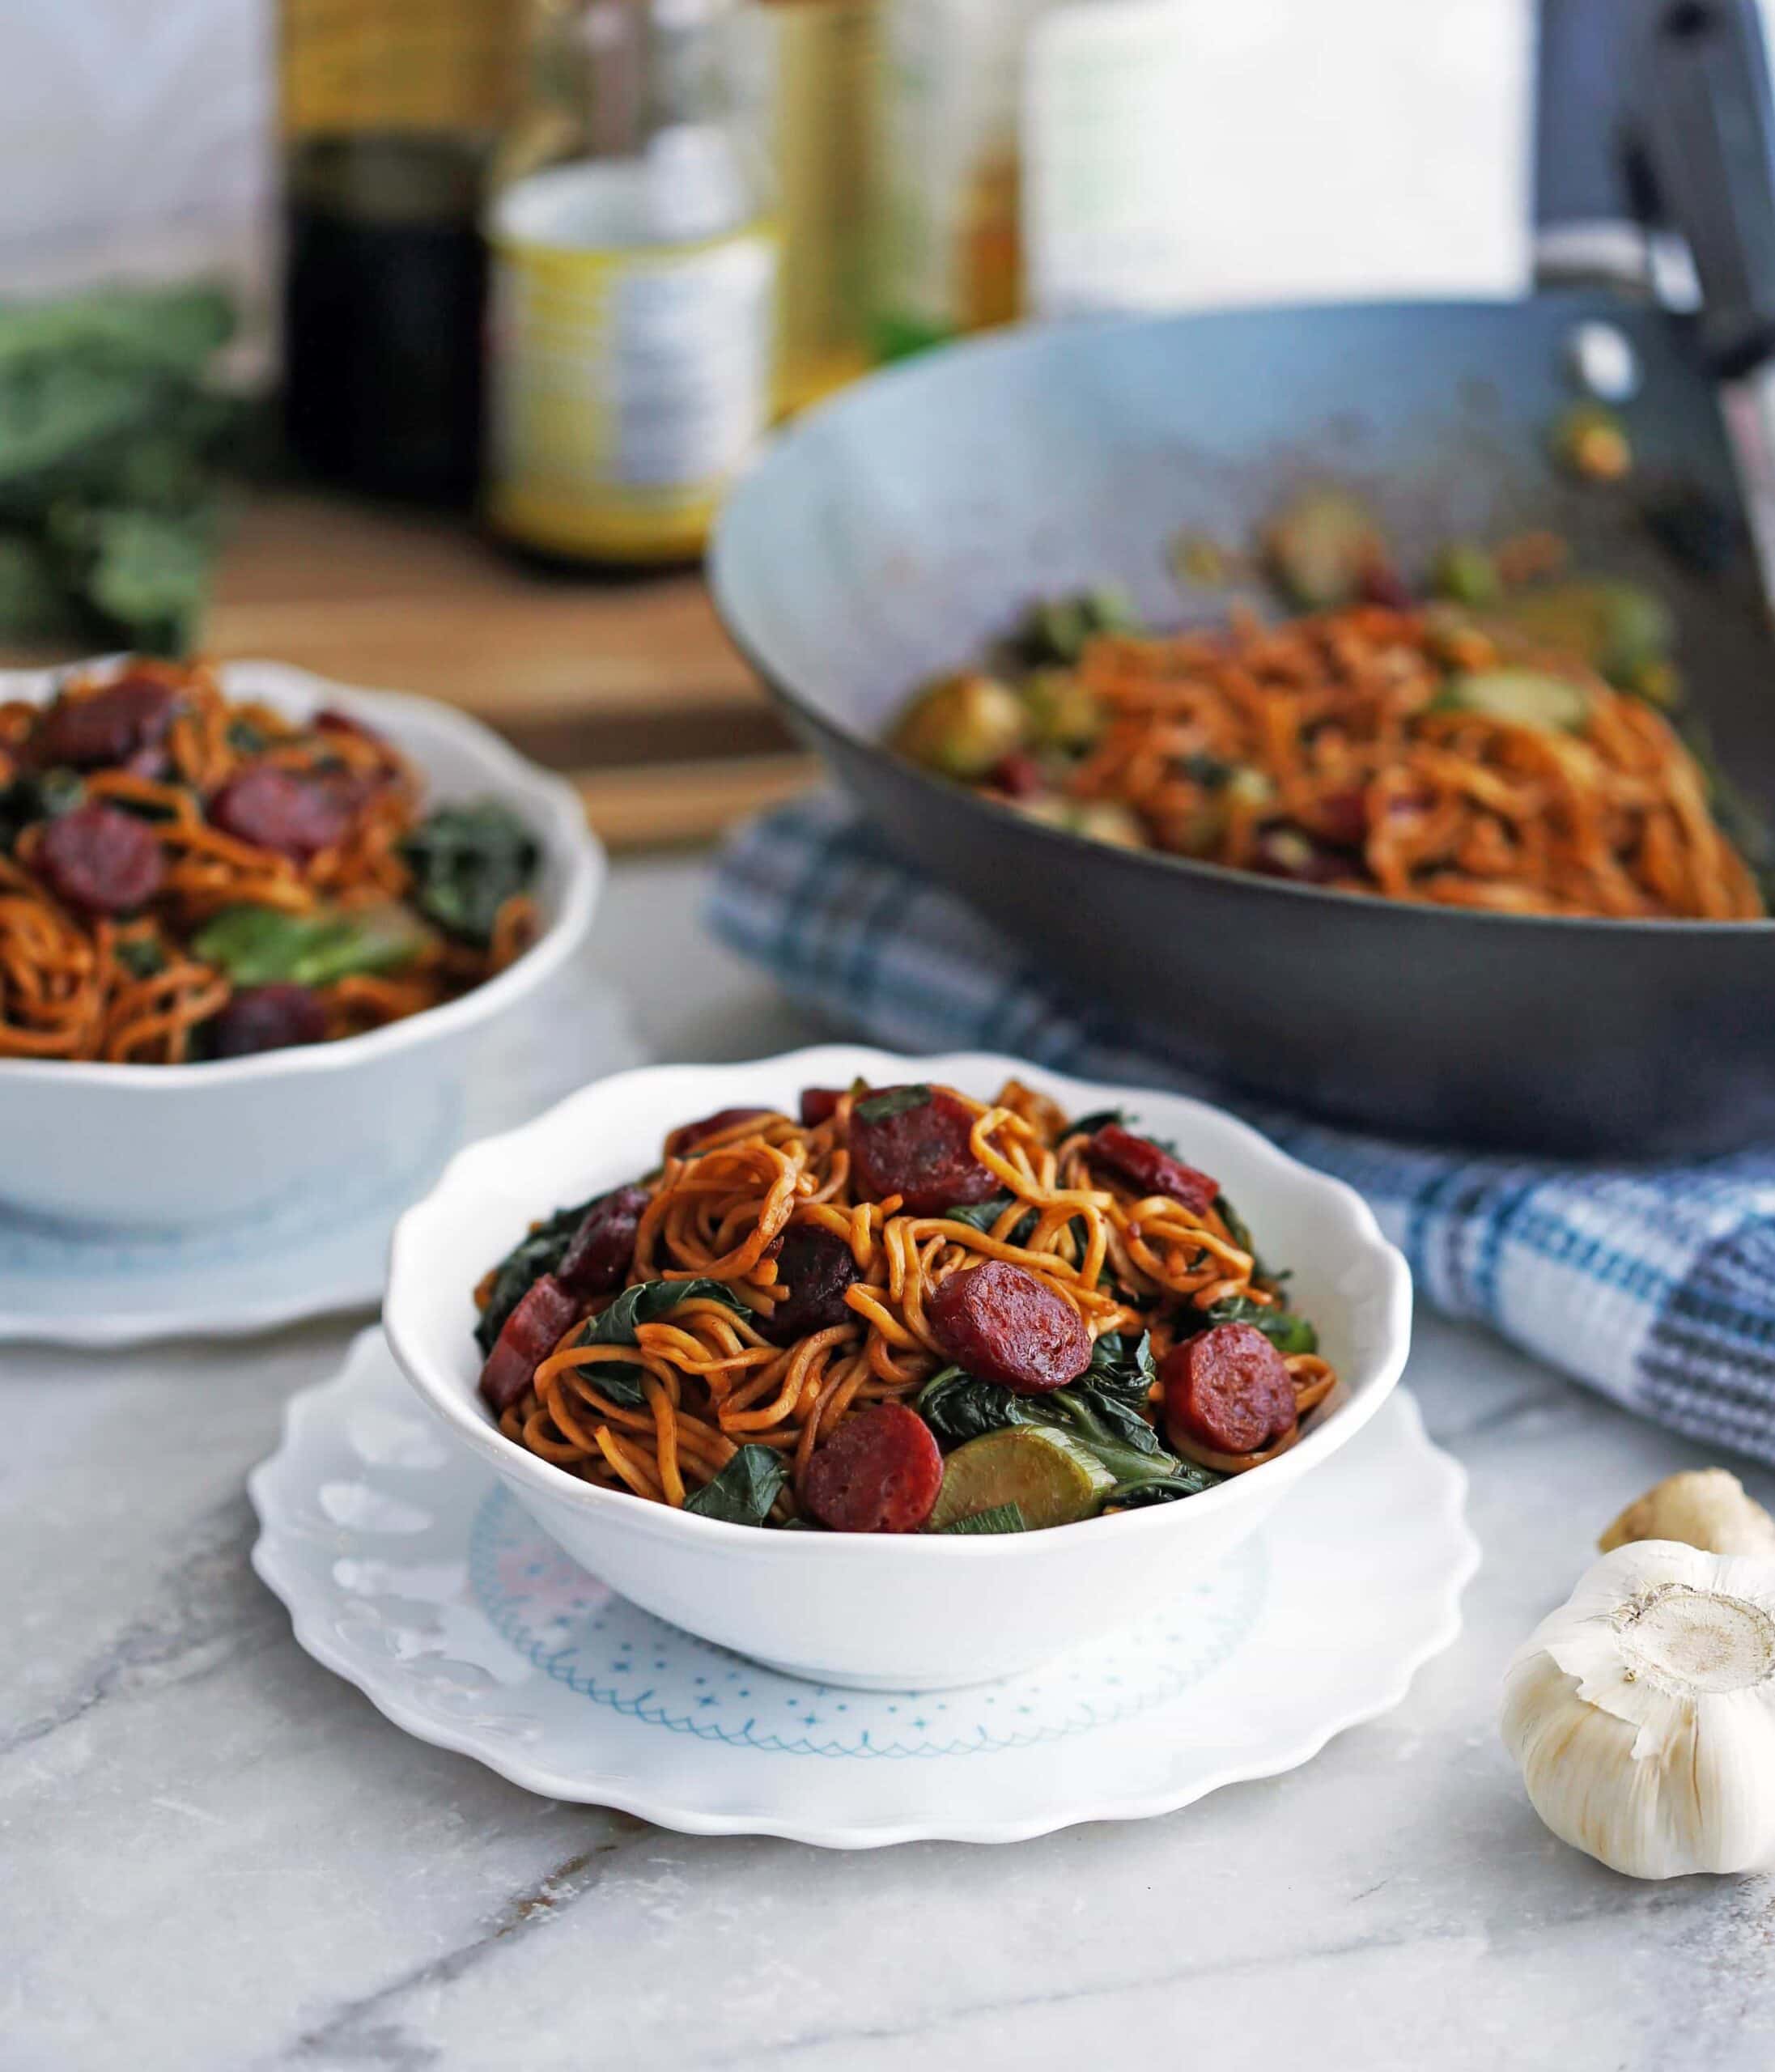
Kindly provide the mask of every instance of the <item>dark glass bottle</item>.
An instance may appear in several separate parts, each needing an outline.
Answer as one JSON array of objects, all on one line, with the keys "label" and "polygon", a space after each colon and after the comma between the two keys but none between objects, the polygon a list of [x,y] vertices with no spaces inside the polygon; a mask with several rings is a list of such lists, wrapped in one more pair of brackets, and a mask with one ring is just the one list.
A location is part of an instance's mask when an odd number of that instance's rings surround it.
[{"label": "dark glass bottle", "polygon": [[287,248],[284,303],[286,425],[295,458],[322,480],[364,491],[440,503],[468,503],[478,478],[485,265],[477,217],[486,158],[510,104],[519,17],[511,0],[283,0],[281,61]]}]

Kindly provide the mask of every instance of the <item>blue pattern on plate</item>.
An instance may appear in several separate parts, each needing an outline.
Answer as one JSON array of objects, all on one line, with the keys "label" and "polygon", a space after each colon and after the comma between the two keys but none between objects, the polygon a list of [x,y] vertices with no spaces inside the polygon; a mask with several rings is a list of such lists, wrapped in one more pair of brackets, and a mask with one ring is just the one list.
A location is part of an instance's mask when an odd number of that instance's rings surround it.
[{"label": "blue pattern on plate", "polygon": [[470,1535],[469,1579],[474,1599],[503,1639],[531,1663],[600,1706],[673,1732],[771,1753],[826,1757],[924,1758],[1002,1752],[1053,1742],[1116,1723],[1174,1698],[1225,1662],[1258,1622],[1268,1588],[1268,1558],[1261,1539],[1247,1540],[1207,1577],[1180,1590],[1176,1604],[1153,1619],[1026,1675],[962,1691],[881,1692],[814,1684],[768,1669],[668,1624],[625,1601],[574,1564],[502,1488],[482,1502]]}]

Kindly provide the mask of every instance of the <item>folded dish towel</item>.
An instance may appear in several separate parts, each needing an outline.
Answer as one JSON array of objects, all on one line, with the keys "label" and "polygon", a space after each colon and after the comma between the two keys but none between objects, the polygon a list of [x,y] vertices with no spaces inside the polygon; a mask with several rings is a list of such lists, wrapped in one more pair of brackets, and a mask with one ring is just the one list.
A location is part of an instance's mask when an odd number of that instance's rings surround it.
[{"label": "folded dish towel", "polygon": [[1178,1088],[1237,1111],[1293,1154],[1355,1186],[1408,1259],[1421,1296],[1450,1314],[1476,1318],[1615,1399],[1694,1437],[1775,1462],[1775,1146],[1686,1166],[1579,1167],[1403,1145],[1324,1127],[1272,1106],[1228,1097],[1141,1047],[1138,1036],[1050,983],[1030,958],[952,896],[907,868],[841,804],[818,797],[788,807],[745,828],[725,853],[715,880],[710,919],[717,933],[802,1001],[885,1045],[918,1052],[968,1047],[1002,1051],[1090,1079]]}]

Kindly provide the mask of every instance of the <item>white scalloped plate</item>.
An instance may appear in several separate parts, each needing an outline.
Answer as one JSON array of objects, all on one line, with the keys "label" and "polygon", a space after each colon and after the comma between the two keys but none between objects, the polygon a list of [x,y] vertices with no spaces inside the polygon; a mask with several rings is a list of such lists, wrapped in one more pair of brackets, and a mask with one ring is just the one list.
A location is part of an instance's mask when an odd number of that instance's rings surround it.
[{"label": "white scalloped plate", "polygon": [[360,1335],[340,1374],[291,1399],[281,1446],[248,1481],[261,1526],[254,1568],[291,1611],[298,1642],[418,1739],[473,1756],[518,1785],[560,1800],[612,1806],[686,1832],[771,1834],[830,1847],[866,1847],[920,1839],[1009,1842],[1089,1819],[1146,1817],[1174,1810],[1227,1783],[1281,1773],[1309,1760],[1333,1734],[1396,1705],[1417,1668],[1456,1638],[1459,1597],[1480,1557],[1463,1518],[1464,1471],[1428,1441],[1411,1397],[1399,1391],[1346,1449],[1337,1474],[1306,1480],[1264,1528],[1159,1618],[1027,1675],[970,1688],[926,1694],[828,1688],[766,1670],[641,1612],[577,1568],[426,1414],[375,1329]]}]

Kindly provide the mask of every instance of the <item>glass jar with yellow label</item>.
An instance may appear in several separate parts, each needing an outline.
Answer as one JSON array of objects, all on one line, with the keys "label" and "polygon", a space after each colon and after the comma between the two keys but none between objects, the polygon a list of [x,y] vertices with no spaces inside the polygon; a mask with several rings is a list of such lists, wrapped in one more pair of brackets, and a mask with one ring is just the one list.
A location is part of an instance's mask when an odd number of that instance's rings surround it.
[{"label": "glass jar with yellow label", "polygon": [[485,220],[491,261],[485,508],[493,529],[520,546],[571,562],[629,563],[690,559],[700,552],[716,505],[772,416],[777,243],[754,155],[733,111],[726,0],[541,0],[535,25],[529,104],[498,157]]}]

